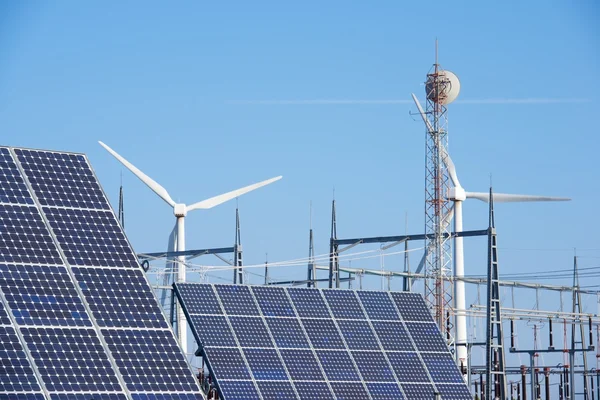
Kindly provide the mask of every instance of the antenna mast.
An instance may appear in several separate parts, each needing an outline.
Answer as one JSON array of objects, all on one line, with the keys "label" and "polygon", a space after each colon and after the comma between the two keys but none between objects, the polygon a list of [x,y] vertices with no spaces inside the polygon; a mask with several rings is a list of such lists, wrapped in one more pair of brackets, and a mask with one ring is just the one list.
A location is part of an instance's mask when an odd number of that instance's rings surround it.
[{"label": "antenna mast", "polygon": [[425,284],[425,297],[430,306],[434,311],[434,318],[442,332],[451,332],[451,320],[449,314],[452,302],[452,289],[450,285],[451,265],[451,253],[449,224],[451,217],[450,212],[451,204],[447,197],[450,188],[447,167],[447,104],[450,81],[438,64],[438,45],[436,39],[435,52],[435,62],[431,72],[427,74],[426,89],[427,98],[426,109],[426,115],[431,129],[427,129],[426,138],[425,204],[425,230],[428,235],[426,247],[430,249],[427,255],[425,266],[426,277]]}]

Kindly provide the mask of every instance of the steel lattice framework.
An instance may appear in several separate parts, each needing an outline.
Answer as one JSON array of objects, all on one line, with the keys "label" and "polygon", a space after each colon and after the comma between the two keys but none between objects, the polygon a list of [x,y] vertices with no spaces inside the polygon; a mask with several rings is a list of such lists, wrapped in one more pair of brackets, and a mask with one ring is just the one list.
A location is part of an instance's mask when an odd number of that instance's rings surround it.
[{"label": "steel lattice framework", "polygon": [[[436,60],[431,72],[427,75],[426,88],[427,94],[426,115],[432,129],[428,129],[426,135],[425,212],[425,230],[430,235],[426,246],[428,252],[425,265],[427,275],[435,278],[425,280],[425,297],[434,311],[434,317],[441,331],[450,333],[452,329],[451,322],[452,296],[451,277],[452,273],[451,262],[452,258],[449,227],[451,203],[447,198],[447,194],[450,188],[448,172],[446,166],[448,137],[447,126],[447,108],[442,104],[450,82],[443,74],[437,60],[436,50]],[[452,338],[448,335],[451,342]]]}]

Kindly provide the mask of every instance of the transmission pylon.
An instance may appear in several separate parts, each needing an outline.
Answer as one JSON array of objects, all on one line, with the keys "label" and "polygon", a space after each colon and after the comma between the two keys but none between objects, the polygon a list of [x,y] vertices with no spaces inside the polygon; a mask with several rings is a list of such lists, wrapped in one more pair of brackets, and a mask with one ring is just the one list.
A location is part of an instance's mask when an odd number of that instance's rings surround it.
[{"label": "transmission pylon", "polygon": [[[570,398],[575,400],[577,393],[575,391],[575,371],[576,367],[575,362],[575,352],[578,350],[586,350],[585,337],[585,322],[581,318],[582,309],[581,304],[581,294],[579,290],[580,286],[579,280],[577,260],[577,256],[575,254],[574,259],[573,273],[572,312],[576,317],[571,326],[571,351],[569,355],[570,361],[570,379],[572,383],[570,389]],[[586,353],[581,351],[582,361],[582,365],[576,365],[583,368],[583,397],[585,400],[589,399],[589,391],[587,375],[587,360]],[[577,325],[579,325],[579,338],[577,338]]]},{"label": "transmission pylon", "polygon": [[234,249],[234,270],[233,283],[236,284],[236,283],[243,284],[243,270],[241,236],[240,221],[239,214],[239,210],[240,209],[236,208],[236,229]]},{"label": "transmission pylon", "polygon": [[437,40],[436,47],[435,62],[431,71],[427,76],[426,87],[427,101],[425,114],[428,120],[426,144],[425,199],[425,230],[428,235],[426,246],[428,250],[425,265],[426,278],[425,283],[425,297],[433,311],[435,319],[442,332],[449,331],[449,319],[447,314],[451,309],[453,295],[449,279],[452,273],[451,264],[452,259],[449,227],[451,203],[447,197],[450,187],[447,167],[447,146],[448,142],[447,129],[447,115],[446,98],[450,89],[450,81],[438,63]]},{"label": "transmission pylon", "polygon": [[505,357],[503,343],[503,336],[499,287],[498,257],[497,250],[497,239],[495,227],[492,189],[490,187],[489,206],[488,249],[487,294],[487,307],[486,352],[486,399],[490,400],[495,399],[506,400],[507,389],[506,384]]}]

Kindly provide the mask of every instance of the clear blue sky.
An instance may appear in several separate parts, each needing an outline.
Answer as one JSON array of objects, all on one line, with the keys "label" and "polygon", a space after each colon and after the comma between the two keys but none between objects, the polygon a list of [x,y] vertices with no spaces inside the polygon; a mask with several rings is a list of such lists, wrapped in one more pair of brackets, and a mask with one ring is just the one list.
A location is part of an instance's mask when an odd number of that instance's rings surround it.
[{"label": "clear blue sky", "polygon": [[[176,200],[189,203],[280,174],[284,180],[239,199],[246,264],[263,262],[267,251],[271,261],[306,257],[311,200],[317,254],[328,252],[330,204],[333,186],[338,204],[338,237],[403,234],[406,213],[411,234],[424,230],[424,128],[421,121],[411,115],[410,92],[423,98],[423,81],[434,60],[434,39],[439,39],[441,65],[457,74],[463,83],[459,101],[450,107],[450,152],[466,190],[486,191],[492,174],[495,191],[573,197],[571,203],[499,205],[496,212],[503,274],[571,268],[573,248],[600,249],[599,217],[598,116],[600,56],[600,8],[592,1],[514,1],[492,5],[479,2],[296,2],[184,2],[161,4],[154,2],[39,2],[3,2],[0,6],[0,118],[3,144],[87,153],[111,201],[116,207],[121,171],[125,188],[126,230],[137,252],[163,251],[174,220],[170,209],[96,143],[101,139],[163,185]],[[235,201],[209,211],[195,211],[187,217],[187,248],[230,246],[233,242]],[[484,274],[485,239],[466,240],[467,274]],[[476,201],[465,203],[465,229],[486,228],[487,206]],[[581,250],[582,266],[600,266],[600,250]],[[304,268],[272,272],[278,278],[305,276]],[[353,263],[379,269],[379,258]],[[389,258],[385,267],[401,269],[401,258]],[[336,100],[322,105],[312,100]],[[538,252],[514,249],[553,249]],[[598,277],[585,283],[598,286]]]}]

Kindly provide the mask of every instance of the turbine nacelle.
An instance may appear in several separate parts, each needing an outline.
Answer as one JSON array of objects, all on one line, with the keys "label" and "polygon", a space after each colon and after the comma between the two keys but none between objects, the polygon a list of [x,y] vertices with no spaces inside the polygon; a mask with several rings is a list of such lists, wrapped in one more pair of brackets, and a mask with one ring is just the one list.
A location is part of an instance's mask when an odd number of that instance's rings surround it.
[{"label": "turbine nacelle", "polygon": [[187,214],[187,207],[185,204],[179,203],[173,206],[174,215],[179,218],[180,217],[185,217]]},{"label": "turbine nacelle", "polygon": [[465,191],[462,187],[453,187],[449,189],[448,194],[448,198],[453,201],[462,201],[466,200],[467,196],[466,192]]}]

